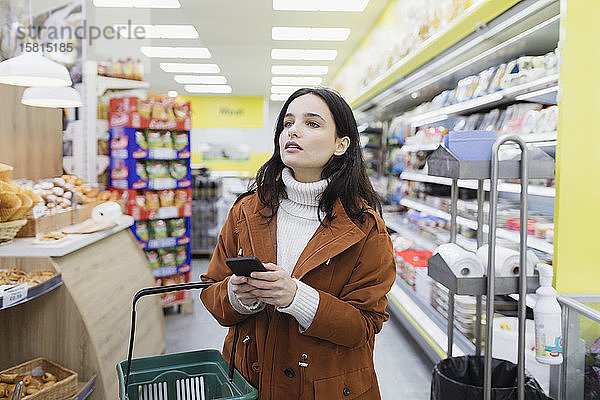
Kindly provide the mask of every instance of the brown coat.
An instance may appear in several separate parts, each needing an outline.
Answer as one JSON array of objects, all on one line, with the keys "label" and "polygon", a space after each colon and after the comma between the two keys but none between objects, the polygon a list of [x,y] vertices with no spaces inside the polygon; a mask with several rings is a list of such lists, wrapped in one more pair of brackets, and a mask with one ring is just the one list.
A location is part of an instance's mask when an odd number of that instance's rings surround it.
[{"label": "brown coat", "polygon": [[239,201],[233,206],[223,229],[207,272],[201,279],[218,282],[201,293],[202,302],[220,324],[231,327],[224,343],[223,352],[225,359],[229,361],[235,324],[239,325],[239,338],[235,358],[235,366],[253,386],[258,388],[261,400],[310,399],[324,400],[345,399],[380,399],[373,361],[374,336],[389,317],[385,310],[387,303],[386,295],[395,280],[395,266],[391,242],[384,223],[380,216],[370,208],[363,224],[349,218],[338,200],[334,208],[335,218],[327,228],[319,227],[302,253],[292,273],[292,277],[299,279],[316,289],[320,296],[317,312],[309,328],[301,334],[297,321],[290,315],[278,312],[270,305],[257,314],[243,315],[234,310],[228,300],[227,287],[229,277],[232,273],[224,262],[226,258],[240,256],[256,256],[263,262],[276,263],[276,217],[269,224],[261,214],[266,212],[255,193]]}]

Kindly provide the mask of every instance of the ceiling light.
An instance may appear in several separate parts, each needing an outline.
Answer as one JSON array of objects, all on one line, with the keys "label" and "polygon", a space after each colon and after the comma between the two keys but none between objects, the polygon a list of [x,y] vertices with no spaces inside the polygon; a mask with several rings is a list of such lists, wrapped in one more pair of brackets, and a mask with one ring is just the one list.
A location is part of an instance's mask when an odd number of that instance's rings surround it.
[{"label": "ceiling light", "polygon": [[93,5],[97,7],[117,7],[122,8],[126,7],[145,8],[180,8],[181,6],[178,0],[93,0]]},{"label": "ceiling light", "polygon": [[122,24],[117,24],[113,26],[116,31],[118,37],[141,39],[153,39],[157,38],[166,39],[197,39],[199,35],[196,29],[193,25],[144,25]]},{"label": "ceiling light", "polygon": [[323,79],[319,77],[272,77],[271,84],[274,85],[287,85],[308,86],[316,86],[321,85]]},{"label": "ceiling light", "polygon": [[160,63],[159,65],[161,69],[165,72],[172,73],[219,73],[220,69],[218,65],[214,64],[185,63]]},{"label": "ceiling light", "polygon": [[178,92],[173,90],[168,91],[168,96],[174,98],[178,96]]},{"label": "ceiling light", "polygon": [[232,88],[228,85],[185,85],[184,88],[187,92],[194,93],[232,93]]},{"label": "ceiling light", "polygon": [[142,46],[140,49],[142,53],[148,57],[173,58],[210,58],[211,55],[208,49],[204,47],[171,47],[149,46]]},{"label": "ceiling light", "polygon": [[273,10],[280,10],[311,11],[334,11],[357,12],[362,12],[366,7],[369,1],[370,0],[273,0]]},{"label": "ceiling light", "polygon": [[175,75],[174,78],[175,81],[180,84],[225,84],[228,82],[224,76],[216,75],[209,76],[193,75]]},{"label": "ceiling light", "polygon": [[271,93],[282,94],[290,94],[294,92],[299,89],[304,88],[301,86],[272,86],[271,89]]},{"label": "ceiling light", "polygon": [[276,65],[271,67],[271,72],[276,75],[324,75],[328,73],[328,66],[303,66],[281,65]]},{"label": "ceiling light", "polygon": [[37,53],[31,52],[27,52],[23,54],[0,62],[0,83],[21,86],[48,86],[52,87],[63,86],[70,86],[72,83],[69,72],[66,67],[43,56]]},{"label": "ceiling light", "polygon": [[79,92],[71,87],[28,87],[23,93],[21,101],[22,104],[32,106],[54,108],[68,108],[79,107],[83,105]]},{"label": "ceiling light", "polygon": [[286,101],[289,97],[289,95],[287,94],[271,94],[270,98],[272,102],[273,101],[282,101],[282,102]]},{"label": "ceiling light", "polygon": [[272,40],[302,40],[325,41],[343,41],[348,39],[351,30],[348,28],[320,28],[298,27],[272,27]]},{"label": "ceiling light", "polygon": [[312,49],[308,50],[302,49],[271,49],[271,59],[304,60],[334,60],[337,55],[337,50],[318,50]]}]

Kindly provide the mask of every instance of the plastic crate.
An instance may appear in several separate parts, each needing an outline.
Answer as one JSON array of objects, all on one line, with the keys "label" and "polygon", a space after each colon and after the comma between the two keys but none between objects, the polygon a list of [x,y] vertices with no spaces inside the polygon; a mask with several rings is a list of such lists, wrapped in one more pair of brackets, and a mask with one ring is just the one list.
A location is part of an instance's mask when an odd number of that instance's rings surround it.
[{"label": "plastic crate", "polygon": [[[236,369],[231,383],[228,378],[228,365],[218,350],[202,350],[196,351],[133,359],[131,363],[131,370],[127,390],[125,394],[125,377],[127,365],[127,361],[123,361],[117,365],[120,399],[136,400],[140,399],[155,400],[161,399],[168,400],[191,398],[202,399],[235,399],[250,400],[258,398],[258,391],[246,381]],[[203,380],[204,397],[202,398],[200,376]]]}]

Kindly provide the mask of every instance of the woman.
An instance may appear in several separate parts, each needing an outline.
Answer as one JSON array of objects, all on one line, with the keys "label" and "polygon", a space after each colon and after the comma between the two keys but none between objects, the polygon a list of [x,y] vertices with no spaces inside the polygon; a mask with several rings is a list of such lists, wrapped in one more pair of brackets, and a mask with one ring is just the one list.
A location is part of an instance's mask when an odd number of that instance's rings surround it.
[{"label": "woman", "polygon": [[[217,282],[201,293],[201,300],[219,323],[231,327],[224,343],[223,356],[229,360],[233,343],[236,339],[235,366],[259,391],[261,400],[304,399],[380,399],[373,361],[374,337],[388,317],[386,295],[395,280],[395,267],[391,242],[382,219],[375,210],[380,211],[380,203],[367,177],[360,147],[358,130],[350,107],[339,95],[326,88],[304,88],[293,93],[283,106],[276,124],[273,155],[258,171],[254,190],[242,195],[231,209],[207,272],[202,279]],[[262,261],[268,272],[253,272],[249,278],[233,275],[225,262],[226,258],[255,256]],[[239,332],[239,341],[235,337],[236,328]]]}]

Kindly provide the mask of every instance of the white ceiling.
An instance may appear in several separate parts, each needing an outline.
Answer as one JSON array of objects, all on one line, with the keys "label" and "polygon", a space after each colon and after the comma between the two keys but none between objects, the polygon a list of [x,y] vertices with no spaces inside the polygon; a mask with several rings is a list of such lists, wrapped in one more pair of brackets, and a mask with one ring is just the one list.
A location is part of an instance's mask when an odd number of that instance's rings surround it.
[{"label": "white ceiling", "polygon": [[[173,74],[163,72],[159,67],[159,62],[190,62],[218,64],[232,89],[232,96],[269,96],[271,84],[271,65],[329,65],[329,71],[322,84],[327,85],[373,25],[387,4],[389,0],[370,0],[366,9],[362,13],[282,11],[272,10],[272,0],[180,0],[182,7],[178,9],[97,8],[91,5],[91,0],[87,0],[88,22],[101,27],[124,23],[131,19],[133,24],[194,24],[199,34],[199,39],[115,39],[111,40],[101,39],[93,42],[88,58],[100,61],[114,57],[139,58],[144,62],[145,80],[149,81],[154,92],[176,91],[185,95],[184,87],[173,80]],[[352,30],[348,40],[341,42],[300,41],[275,41],[271,39],[271,30],[273,26],[324,27],[346,27]],[[148,45],[161,46],[208,47],[213,58],[190,60],[163,58],[146,58],[138,48]],[[272,48],[331,49],[339,50],[335,61],[271,61],[270,54]]]}]

